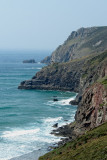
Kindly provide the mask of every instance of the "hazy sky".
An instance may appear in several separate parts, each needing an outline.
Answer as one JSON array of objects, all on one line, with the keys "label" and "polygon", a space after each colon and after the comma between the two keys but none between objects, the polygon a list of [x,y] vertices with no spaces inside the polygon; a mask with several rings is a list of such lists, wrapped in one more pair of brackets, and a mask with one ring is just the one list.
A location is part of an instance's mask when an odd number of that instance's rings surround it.
[{"label": "hazy sky", "polygon": [[107,24],[107,0],[0,0],[0,49],[11,50],[24,50],[22,49],[31,50],[44,50],[42,49],[49,50],[54,50],[58,45],[62,44],[69,35],[73,30],[76,30],[81,27],[100,26],[106,26]]}]

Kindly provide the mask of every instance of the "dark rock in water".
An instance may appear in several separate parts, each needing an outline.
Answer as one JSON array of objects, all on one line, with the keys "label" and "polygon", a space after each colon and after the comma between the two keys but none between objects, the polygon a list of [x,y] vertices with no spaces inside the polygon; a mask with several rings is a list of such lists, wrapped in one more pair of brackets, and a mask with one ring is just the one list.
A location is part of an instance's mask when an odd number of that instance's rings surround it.
[{"label": "dark rock in water", "polygon": [[58,127],[58,123],[57,123],[52,126],[52,127],[57,128]]},{"label": "dark rock in water", "polygon": [[51,134],[53,134],[57,136],[70,137],[71,137],[71,134],[73,130],[74,126],[72,126],[72,127],[68,125],[63,125],[65,126],[60,127],[57,129],[52,131]]},{"label": "dark rock in water", "polygon": [[75,100],[73,100],[69,102],[69,104],[74,105],[78,105],[78,102]]},{"label": "dark rock in water", "polygon": [[56,98],[54,98],[53,101],[58,101],[58,99]]},{"label": "dark rock in water", "polygon": [[57,96],[53,96],[53,101],[58,101]]},{"label": "dark rock in water", "polygon": [[24,60],[23,63],[35,63],[37,62],[33,59],[29,59],[31,60]]},{"label": "dark rock in water", "polygon": [[82,96],[81,90],[78,95],[77,95],[75,100],[70,101],[69,104],[74,105],[78,105],[80,102],[82,98],[81,94]]}]

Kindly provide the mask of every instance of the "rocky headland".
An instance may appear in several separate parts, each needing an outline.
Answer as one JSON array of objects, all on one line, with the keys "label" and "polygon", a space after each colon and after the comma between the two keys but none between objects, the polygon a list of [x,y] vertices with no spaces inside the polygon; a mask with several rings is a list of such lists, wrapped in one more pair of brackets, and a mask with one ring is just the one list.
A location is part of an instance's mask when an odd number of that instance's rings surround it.
[{"label": "rocky headland", "polygon": [[[77,31],[72,33],[64,43],[63,45],[57,48],[55,52],[49,57],[41,61],[46,63],[51,64],[45,67],[39,72],[30,80],[26,80],[21,83],[18,88],[21,89],[35,89],[56,90],[71,91],[78,92],[76,99],[70,103],[74,105],[78,105],[77,111],[75,117],[75,121],[69,124],[53,130],[52,133],[53,135],[68,137],[58,144],[60,145],[65,145],[69,141],[75,140],[79,136],[84,134],[88,131],[93,129],[101,125],[107,121],[107,50],[107,27],[94,27],[90,28],[82,28]],[[43,159],[49,160],[53,158],[46,157],[48,158],[43,157]],[[62,152],[60,155],[61,156]],[[58,158],[61,159],[63,158]]]},{"label": "rocky headland", "polygon": [[58,62],[66,62],[74,59],[78,59],[85,56],[90,55],[92,55],[96,53],[101,53],[103,51],[107,50],[107,26],[103,26],[105,27],[95,27],[85,28],[81,28],[76,31],[73,31],[64,43],[57,48],[51,55],[47,57],[43,60],[40,62],[51,64],[49,63]]}]

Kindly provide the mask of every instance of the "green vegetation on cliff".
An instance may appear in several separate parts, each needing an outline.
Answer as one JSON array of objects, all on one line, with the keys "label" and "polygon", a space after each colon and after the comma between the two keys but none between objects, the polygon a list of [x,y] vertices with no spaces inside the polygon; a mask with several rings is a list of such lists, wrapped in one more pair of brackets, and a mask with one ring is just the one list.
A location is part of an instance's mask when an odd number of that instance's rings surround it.
[{"label": "green vegetation on cliff", "polygon": [[79,137],[75,140],[67,143],[61,147],[57,148],[43,156],[38,159],[41,160],[106,160],[107,158],[107,121],[106,123],[92,130],[85,133],[84,135]]},{"label": "green vegetation on cliff", "polygon": [[107,76],[105,76],[105,77],[97,81],[100,82],[103,86],[104,84],[104,86],[107,90]]},{"label": "green vegetation on cliff", "polygon": [[19,89],[37,89],[64,90],[68,90],[78,92],[82,89],[86,88],[87,87],[91,84],[95,82],[100,78],[102,78],[105,76],[107,68],[106,66],[107,64],[107,51],[104,52],[99,54],[95,56],[87,56],[67,62],[59,63],[54,63],[50,65],[45,67],[32,78],[31,80],[22,82],[20,86],[19,85]]},{"label": "green vegetation on cliff", "polygon": [[78,29],[80,30],[74,31],[73,31],[66,41],[65,41],[63,45],[61,45],[53,52],[51,56],[46,57],[42,62],[44,63],[61,62],[65,62],[69,61],[73,59],[78,59],[85,56],[90,55],[94,55],[95,53],[99,53],[103,51],[107,50],[107,26],[103,27],[98,27],[82,28]]}]

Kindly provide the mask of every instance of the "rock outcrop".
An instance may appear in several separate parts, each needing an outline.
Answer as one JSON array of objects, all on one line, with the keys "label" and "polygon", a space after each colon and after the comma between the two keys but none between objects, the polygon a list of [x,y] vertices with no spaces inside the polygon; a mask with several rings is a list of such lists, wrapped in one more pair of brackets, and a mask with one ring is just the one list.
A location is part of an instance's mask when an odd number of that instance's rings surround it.
[{"label": "rock outcrop", "polygon": [[98,27],[82,28],[78,29],[80,30],[74,31],[73,31],[66,41],[55,50],[52,54],[53,55],[46,57],[43,61],[42,59],[42,63],[47,63],[66,62],[74,59],[78,59],[85,56],[89,55],[93,55],[95,53],[99,53],[103,51],[107,50],[107,28],[106,26],[104,27]]},{"label": "rock outcrop", "polygon": [[23,63],[35,63],[37,62],[33,59],[29,59],[31,60],[24,60]]},{"label": "rock outcrop", "polygon": [[[107,121],[107,88],[101,83],[99,83],[97,82],[85,90],[83,94],[81,102],[79,104],[75,117],[76,124],[74,130],[77,136],[83,133],[88,130],[92,129],[102,124],[106,121]],[[105,79],[106,84],[107,86],[107,76]]]}]

